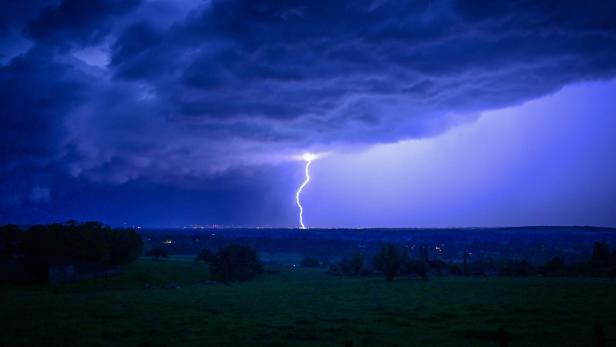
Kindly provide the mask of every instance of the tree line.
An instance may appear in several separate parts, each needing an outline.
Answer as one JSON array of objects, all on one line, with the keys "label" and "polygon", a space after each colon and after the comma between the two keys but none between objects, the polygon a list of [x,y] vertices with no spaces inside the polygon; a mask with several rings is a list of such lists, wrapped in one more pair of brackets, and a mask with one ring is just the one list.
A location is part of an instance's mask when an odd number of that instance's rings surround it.
[{"label": "tree line", "polygon": [[10,280],[19,277],[24,277],[30,280],[45,280],[50,267],[58,266],[84,264],[95,264],[105,267],[114,267],[130,263],[139,257],[142,251],[143,243],[142,238],[135,230],[112,228],[99,222],[88,222],[80,223],[73,221],[63,223],[57,223],[45,225],[35,225],[25,229],[12,225],[7,225],[0,227],[0,266],[2,278]]},{"label": "tree line", "polygon": [[450,275],[462,275],[466,276],[491,274],[501,276],[581,276],[616,277],[616,251],[610,251],[608,242],[595,242],[590,260],[584,262],[566,263],[562,257],[555,257],[540,265],[534,264],[527,260],[493,260],[469,261],[469,252],[465,249],[462,263],[447,263],[438,259],[429,259],[426,247],[420,247],[419,258],[413,259],[405,247],[394,244],[385,244],[372,258],[371,266],[363,254],[359,252],[347,257],[336,263],[330,264],[313,257],[305,257],[301,264],[304,267],[318,267],[329,266],[328,273],[337,275],[358,276],[366,276],[380,274],[385,276],[386,280],[391,281],[397,276],[416,275],[427,280],[429,273],[440,275],[446,273]]}]

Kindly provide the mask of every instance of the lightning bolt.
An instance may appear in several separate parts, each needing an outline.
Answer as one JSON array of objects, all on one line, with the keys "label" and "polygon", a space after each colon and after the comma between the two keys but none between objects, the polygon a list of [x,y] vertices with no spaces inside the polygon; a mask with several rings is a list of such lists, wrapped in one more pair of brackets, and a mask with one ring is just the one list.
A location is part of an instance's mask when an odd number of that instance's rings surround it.
[{"label": "lightning bolt", "polygon": [[296,203],[299,208],[300,213],[299,214],[299,221],[301,229],[307,229],[303,222],[303,208],[301,202],[300,196],[303,189],[308,184],[310,180],[309,169],[311,162],[317,157],[313,154],[309,153],[305,153],[301,158],[306,162],[305,167],[305,180],[300,186],[296,193]]}]

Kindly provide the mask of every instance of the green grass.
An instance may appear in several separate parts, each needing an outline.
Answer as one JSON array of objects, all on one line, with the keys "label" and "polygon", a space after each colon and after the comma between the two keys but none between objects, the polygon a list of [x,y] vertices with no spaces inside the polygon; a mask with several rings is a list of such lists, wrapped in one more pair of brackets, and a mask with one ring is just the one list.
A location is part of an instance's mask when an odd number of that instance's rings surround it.
[{"label": "green grass", "polygon": [[[327,276],[319,270],[283,269],[279,275],[265,275],[254,281],[229,285],[207,285],[207,272],[205,264],[187,261],[141,260],[126,268],[125,273],[107,281],[97,280],[59,286],[21,287],[0,287],[1,323],[0,346],[82,345],[95,346],[285,346],[344,346],[345,341],[352,340],[355,346],[496,346],[498,326],[504,325],[510,337],[510,346],[595,346],[595,325],[604,326],[608,346],[616,344],[616,281],[586,278],[437,278],[428,280],[402,279],[389,283],[379,278],[347,278]],[[153,289],[143,289],[144,283],[152,283]]]}]

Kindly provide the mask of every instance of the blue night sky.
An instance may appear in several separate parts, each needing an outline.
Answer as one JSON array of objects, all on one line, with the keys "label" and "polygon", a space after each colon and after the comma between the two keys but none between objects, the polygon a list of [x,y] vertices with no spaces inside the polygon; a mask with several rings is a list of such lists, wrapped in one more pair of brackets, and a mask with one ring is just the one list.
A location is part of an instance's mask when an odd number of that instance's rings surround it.
[{"label": "blue night sky", "polygon": [[43,223],[70,219],[97,220],[114,225],[179,226],[190,224],[217,224],[251,226],[298,226],[295,192],[304,179],[304,162],[297,157],[306,152],[324,154],[311,164],[311,180],[302,193],[305,225],[317,227],[407,227],[561,225],[616,226],[616,2],[607,0],[563,1],[418,1],[124,0],[33,0],[0,1],[0,223]]}]

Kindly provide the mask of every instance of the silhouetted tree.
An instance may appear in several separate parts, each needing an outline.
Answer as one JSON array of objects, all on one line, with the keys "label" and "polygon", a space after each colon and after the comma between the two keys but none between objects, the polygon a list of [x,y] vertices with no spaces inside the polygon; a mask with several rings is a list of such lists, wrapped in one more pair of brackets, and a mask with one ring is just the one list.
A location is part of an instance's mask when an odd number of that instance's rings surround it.
[{"label": "silhouetted tree", "polygon": [[428,263],[430,267],[436,270],[438,276],[441,276],[442,274],[442,270],[448,268],[447,264],[444,261],[437,259],[429,262]]},{"label": "silhouetted tree", "polygon": [[217,254],[210,264],[210,274],[216,279],[225,283],[236,280],[242,281],[250,279],[263,272],[263,267],[256,250],[248,246],[234,245],[229,245],[218,250]]},{"label": "silhouetted tree", "polygon": [[428,275],[429,267],[428,263],[420,260],[411,260],[406,263],[406,271],[410,274],[416,274],[423,279],[426,280],[428,279]]},{"label": "silhouetted tree", "polygon": [[594,242],[593,251],[591,259],[588,263],[580,265],[576,267],[576,272],[587,275],[598,276],[616,277],[616,252],[610,253],[608,242],[602,241],[604,242]]},{"label": "silhouetted tree", "polygon": [[137,259],[141,253],[143,248],[143,242],[141,237],[134,229],[112,229],[109,235],[110,239],[109,241],[111,245],[109,248],[109,265],[113,266],[127,264]]},{"label": "silhouetted tree", "polygon": [[11,282],[24,276],[22,267],[21,269],[20,259],[22,252],[22,232],[18,226],[14,225],[7,225],[3,226],[0,226],[0,283],[7,282]]},{"label": "silhouetted tree", "polygon": [[153,248],[146,252],[145,255],[151,257],[155,259],[164,258],[166,258],[168,255],[166,251],[164,249],[160,248]]},{"label": "silhouetted tree", "polygon": [[0,262],[9,261],[7,260],[12,259],[17,256],[20,252],[21,243],[22,237],[22,233],[17,225],[7,225],[3,226],[0,226]]},{"label": "silhouetted tree", "polygon": [[375,269],[381,271],[385,276],[387,281],[393,281],[396,275],[398,275],[408,260],[408,253],[403,248],[393,244],[386,244],[381,248],[380,252],[375,255],[373,261]]},{"label": "silhouetted tree", "polygon": [[423,245],[420,248],[419,252],[419,257],[421,261],[428,262],[429,260],[429,254],[427,246]]},{"label": "silhouetted tree", "polygon": [[134,229],[113,229],[99,222],[92,222],[78,223],[74,221],[70,221],[64,224],[57,223],[46,225],[36,225],[19,232],[19,241],[12,244],[19,244],[19,252],[23,257],[23,265],[32,280],[41,280],[47,278],[48,267],[83,263],[87,263],[103,265],[108,267],[126,264],[135,260],[141,253],[143,245],[141,237]]},{"label": "silhouetted tree", "polygon": [[352,275],[357,276],[361,275],[364,270],[364,258],[362,254],[358,252],[352,255],[351,257],[345,258],[340,262],[339,266],[342,273],[348,275]]},{"label": "silhouetted tree", "polygon": [[215,253],[208,249],[203,249],[197,254],[196,259],[197,260],[202,261],[210,263],[210,262],[214,261],[216,256]]},{"label": "silhouetted tree", "polygon": [[603,266],[609,264],[610,260],[610,255],[609,246],[607,242],[603,241],[604,242],[595,242],[593,247],[593,251],[591,261],[594,266]]}]

